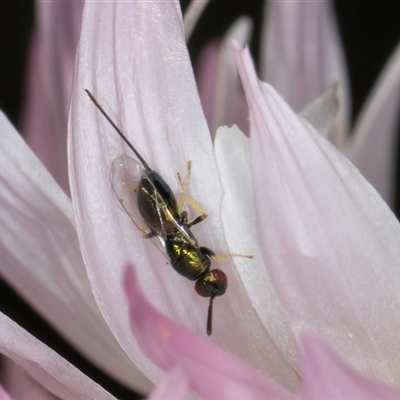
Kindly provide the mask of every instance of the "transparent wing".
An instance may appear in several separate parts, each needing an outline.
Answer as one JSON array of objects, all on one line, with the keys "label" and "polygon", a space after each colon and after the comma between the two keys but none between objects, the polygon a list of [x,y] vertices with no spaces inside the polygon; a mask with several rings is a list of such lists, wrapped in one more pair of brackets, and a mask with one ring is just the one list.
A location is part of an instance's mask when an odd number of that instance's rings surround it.
[{"label": "transparent wing", "polygon": [[132,158],[124,155],[115,159],[112,163],[110,170],[110,176],[111,186],[119,205],[129,216],[138,229],[145,233],[145,224],[140,214],[137,204],[137,193],[136,191],[143,175],[144,171],[143,167],[135,160]]},{"label": "transparent wing", "polygon": [[[128,156],[123,155],[116,158],[112,163],[110,170],[110,176],[111,186],[119,206],[122,210],[126,212],[136,227],[143,233],[144,237],[148,236],[149,231],[147,230],[145,222],[140,213],[137,202],[137,188],[143,176],[146,172],[139,162]],[[164,238],[159,235],[152,238],[152,242],[164,255],[168,259],[165,250]]]},{"label": "transparent wing", "polygon": [[[110,177],[112,189],[121,208],[128,214],[132,221],[139,230],[143,232],[144,236],[148,235],[149,231],[147,223],[152,221],[155,226],[151,228],[157,235],[164,249],[165,237],[164,233],[168,230],[175,229],[185,236],[187,241],[196,246],[197,242],[186,226],[181,224],[179,215],[177,216],[172,212],[175,207],[171,207],[171,199],[167,201],[168,196],[173,196],[171,190],[164,180],[157,173],[154,177],[154,171],[147,172],[139,162],[128,156],[123,155],[115,159],[112,163],[110,171]],[[146,221],[139,210],[137,198],[137,190],[142,180],[142,190],[148,185],[146,191],[152,199],[152,205],[149,201],[149,207],[141,210],[147,214],[149,221]],[[153,184],[157,181],[157,187]]]}]

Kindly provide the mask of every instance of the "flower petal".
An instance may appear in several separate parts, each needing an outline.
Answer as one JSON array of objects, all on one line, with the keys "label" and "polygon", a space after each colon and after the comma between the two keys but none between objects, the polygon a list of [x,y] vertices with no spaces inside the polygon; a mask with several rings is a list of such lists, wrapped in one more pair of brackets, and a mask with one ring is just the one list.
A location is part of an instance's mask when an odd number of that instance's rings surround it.
[{"label": "flower petal", "polygon": [[29,69],[27,95],[21,130],[29,145],[66,193],[69,193],[67,161],[67,118],[72,86],[76,51],[79,35],[83,5],[83,1],[51,2],[45,2],[37,1],[37,27],[30,51]]},{"label": "flower petal", "polygon": [[62,399],[113,399],[114,397],[107,392],[60,356],[35,338],[2,313],[0,313],[0,353],[8,357],[23,368],[37,381],[45,388],[52,393]]},{"label": "flower petal", "polygon": [[[242,333],[248,337],[241,345],[244,349],[241,357],[257,367],[287,388],[295,391],[298,383],[298,374],[292,366],[296,364],[298,357],[297,342],[292,332],[288,316],[275,293],[265,265],[258,242],[251,169],[250,154],[250,140],[235,126],[231,128],[223,127],[218,130],[215,142],[215,151],[222,183],[224,188],[224,195],[221,211],[228,244],[232,253],[247,254],[252,255],[252,260],[234,256],[235,270],[229,270],[230,281],[235,277],[237,281],[241,281],[241,285],[230,285],[230,311],[245,327],[251,327],[251,334],[247,330]],[[249,343],[257,343],[257,347],[253,350]],[[260,353],[260,348],[269,350]],[[253,310],[247,313],[243,310]]]},{"label": "flower petal", "polygon": [[[232,55],[230,44],[231,40],[235,39],[244,46],[249,43],[252,31],[252,22],[250,18],[246,17],[242,17],[234,22],[226,34],[219,50],[219,53],[205,49],[204,56],[211,56],[211,60],[207,59],[202,61],[203,65],[200,65],[197,76],[199,91],[206,114],[207,119],[213,139],[219,126],[236,124],[243,130],[241,131],[248,133],[249,129],[248,120],[248,108],[244,98],[244,94],[239,79],[237,71]],[[215,47],[215,43],[212,42],[210,46]],[[207,67],[209,63],[211,67]]]},{"label": "flower petal", "polygon": [[299,398],[304,400],[337,399],[357,399],[370,400],[383,399],[391,400],[400,399],[400,393],[394,391],[388,387],[368,379],[357,373],[342,362],[325,342],[315,337],[304,336],[302,340],[303,355],[302,356],[302,383],[300,389]]},{"label": "flower petal", "polygon": [[56,397],[35,380],[22,368],[10,359],[3,356],[1,359],[2,370],[1,377],[1,381],[8,392],[14,399],[25,399],[29,394],[29,400],[56,400]]},{"label": "flower petal", "polygon": [[223,241],[222,223],[219,218],[219,210],[222,194],[211,141],[197,93],[190,61],[185,43],[179,3],[175,1],[149,2],[115,2],[89,2],[85,4],[71,111],[69,136],[71,190],[77,219],[77,228],[83,255],[98,304],[107,322],[125,351],[145,373],[155,379],[158,374],[157,369],[148,362],[133,339],[126,335],[129,328],[124,297],[121,291],[122,265],[129,260],[134,260],[143,266],[140,276],[141,283],[152,300],[159,308],[203,332],[207,304],[194,292],[192,283],[176,274],[150,240],[145,240],[141,231],[137,230],[127,215],[122,211],[113,195],[109,178],[109,170],[113,160],[122,153],[133,155],[84,92],[85,87],[91,90],[151,166],[160,172],[176,193],[181,189],[175,175],[178,170],[184,173],[188,159],[193,161],[190,195],[214,217],[195,229],[201,245]]},{"label": "flower petal", "polygon": [[216,107],[215,100],[215,89],[217,85],[217,80],[219,77],[218,73],[222,43],[219,39],[214,39],[204,46],[201,52],[195,72],[197,85],[202,106],[208,125],[212,137],[218,127],[214,124],[214,120]]},{"label": "flower petal", "polygon": [[359,116],[350,142],[345,153],[365,177],[376,189],[389,205],[393,205],[394,197],[397,140],[398,128],[398,113],[400,102],[399,90],[400,84],[400,44],[395,51],[381,74]]},{"label": "flower petal", "polygon": [[132,268],[128,267],[125,274],[124,285],[130,308],[130,321],[132,330],[136,338],[148,356],[164,370],[169,371],[178,367],[183,369],[188,377],[190,388],[200,395],[206,398],[229,398],[233,396],[246,399],[271,398],[294,399],[294,395],[284,389],[271,379],[233,355],[223,350],[214,344],[190,331],[186,328],[175,323],[163,316],[152,307],[142,295]]},{"label": "flower petal", "polygon": [[173,372],[167,374],[165,378],[154,388],[147,398],[149,400],[162,400],[166,399],[183,400],[187,398],[188,387],[188,383],[185,375],[179,367],[171,371]]},{"label": "flower petal", "polygon": [[0,400],[12,400],[12,399],[5,389],[0,385]]},{"label": "flower petal", "polygon": [[204,10],[208,4],[210,0],[192,0],[189,6],[184,15],[184,25],[185,35],[186,41],[189,41],[191,35],[194,29]]},{"label": "flower petal", "polygon": [[295,111],[299,111],[334,84],[338,82],[339,111],[337,123],[329,138],[336,146],[342,146],[345,141],[345,136],[349,122],[350,98],[347,75],[342,48],[340,44],[338,31],[334,18],[331,2],[327,1],[317,2],[297,1],[281,2],[277,1],[269,2],[266,8],[266,20],[264,32],[264,57],[261,69],[261,77],[275,88]]},{"label": "flower petal", "polygon": [[[105,369],[112,375],[129,384],[135,381],[134,377],[139,374],[119,347],[104,321],[95,302],[83,263],[73,219],[73,214],[70,200],[62,191],[2,113],[0,113],[0,222],[1,229],[0,244],[1,263],[0,268],[2,276],[66,338],[78,349],[100,367]],[[141,385],[142,391],[150,386]]]},{"label": "flower petal", "polygon": [[300,115],[313,125],[324,137],[327,137],[334,128],[339,108],[339,103],[337,89],[337,85],[335,85],[310,103],[301,111]]},{"label": "flower petal", "polygon": [[295,334],[309,330],[327,339],[342,358],[367,375],[392,385],[399,385],[400,349],[397,332],[400,325],[400,267],[400,225],[381,198],[354,167],[310,125],[295,114],[271,87],[257,80],[248,50],[242,52],[236,47],[236,59],[249,105],[251,118],[251,148],[253,160],[253,182],[256,201],[257,223],[262,254],[277,295],[289,315]]}]

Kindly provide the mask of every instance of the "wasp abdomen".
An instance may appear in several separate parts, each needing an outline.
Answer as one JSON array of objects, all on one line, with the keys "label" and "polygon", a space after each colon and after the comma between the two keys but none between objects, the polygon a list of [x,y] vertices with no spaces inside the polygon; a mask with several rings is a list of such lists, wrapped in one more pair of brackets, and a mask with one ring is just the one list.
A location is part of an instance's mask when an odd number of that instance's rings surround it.
[{"label": "wasp abdomen", "polygon": [[159,174],[152,170],[150,170],[145,172],[139,184],[137,191],[137,200],[139,211],[149,228],[158,233],[172,230],[176,226],[175,221],[180,218],[177,211],[178,207],[176,199],[171,189]]}]

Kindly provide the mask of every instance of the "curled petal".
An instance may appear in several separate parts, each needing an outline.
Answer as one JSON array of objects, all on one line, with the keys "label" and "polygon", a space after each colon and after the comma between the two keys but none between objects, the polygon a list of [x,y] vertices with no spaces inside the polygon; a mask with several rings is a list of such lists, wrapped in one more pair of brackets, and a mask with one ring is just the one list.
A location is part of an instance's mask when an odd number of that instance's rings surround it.
[{"label": "curled petal", "polygon": [[166,371],[170,371],[178,367],[182,369],[188,378],[190,388],[200,395],[206,398],[231,398],[233,395],[238,398],[255,399],[263,398],[286,399],[294,399],[294,395],[284,389],[265,375],[245,363],[235,356],[223,350],[214,344],[166,318],[154,309],[142,295],[132,268],[128,267],[125,274],[124,285],[130,308],[130,322],[133,333],[147,355],[161,368]]},{"label": "curled petal", "polygon": [[400,307],[400,225],[381,198],[352,165],[309,124],[293,112],[276,92],[267,84],[258,81],[248,50],[242,52],[236,47],[236,59],[250,109],[251,121],[251,141],[253,184],[256,201],[257,225],[263,258],[277,295],[289,315],[294,333],[309,331],[327,339],[341,357],[366,375],[395,386],[399,386],[398,376],[400,369],[400,347],[397,335],[400,319],[398,311]]}]

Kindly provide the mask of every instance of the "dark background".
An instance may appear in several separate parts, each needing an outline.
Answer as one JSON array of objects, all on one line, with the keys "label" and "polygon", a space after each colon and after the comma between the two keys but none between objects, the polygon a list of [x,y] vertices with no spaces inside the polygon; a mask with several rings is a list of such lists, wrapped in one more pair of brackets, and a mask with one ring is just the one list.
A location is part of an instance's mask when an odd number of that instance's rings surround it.
[{"label": "dark background", "polygon": [[[379,72],[400,39],[400,1],[396,0],[380,2],[376,1],[354,1],[336,0],[335,5],[349,70],[353,104],[353,118],[357,115]],[[0,106],[13,122],[17,125],[23,93],[28,41],[34,25],[34,9],[33,2],[29,0],[0,0]],[[12,291],[4,283],[0,283],[0,310],[9,315],[28,330],[52,347],[120,399],[132,399],[137,398],[134,394],[107,377],[85,360],[69,346]],[[259,47],[258,37],[261,27],[263,0],[211,0],[189,43],[189,48],[194,64],[202,47],[210,38],[223,35],[230,24],[240,15],[246,14],[252,17],[255,25],[254,38],[251,44],[252,52],[257,61]],[[186,8],[188,0],[181,0],[182,8]],[[395,211],[400,209],[398,204]]]}]

